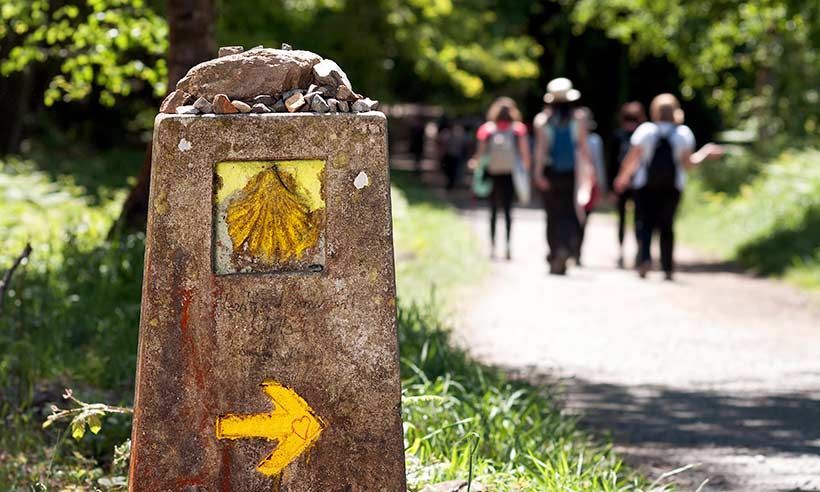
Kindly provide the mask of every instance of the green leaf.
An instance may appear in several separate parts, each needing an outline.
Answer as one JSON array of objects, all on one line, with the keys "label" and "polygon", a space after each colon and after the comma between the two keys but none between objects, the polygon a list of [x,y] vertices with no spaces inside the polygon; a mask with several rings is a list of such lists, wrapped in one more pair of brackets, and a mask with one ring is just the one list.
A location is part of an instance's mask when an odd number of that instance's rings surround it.
[{"label": "green leaf", "polygon": [[71,424],[71,433],[72,437],[76,440],[81,440],[85,433],[85,428],[86,424],[84,419],[80,418],[75,418]]},{"label": "green leaf", "polygon": [[87,420],[89,429],[94,435],[98,434],[102,427],[101,419],[99,415],[90,415]]}]

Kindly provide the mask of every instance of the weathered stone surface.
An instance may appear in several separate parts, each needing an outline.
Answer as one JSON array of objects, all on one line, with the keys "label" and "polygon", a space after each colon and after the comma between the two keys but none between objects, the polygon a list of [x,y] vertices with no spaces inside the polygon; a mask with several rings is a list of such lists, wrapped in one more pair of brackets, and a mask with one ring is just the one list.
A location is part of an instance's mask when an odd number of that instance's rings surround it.
[{"label": "weathered stone surface", "polygon": [[303,94],[303,95],[307,92],[303,89],[291,89],[293,90],[285,91],[282,95],[282,101],[286,101],[294,95],[298,93],[299,94]]},{"label": "weathered stone surface", "polygon": [[313,66],[313,80],[316,85],[329,85],[336,86],[343,85],[352,91],[352,85],[344,72],[333,60],[325,59]]},{"label": "weathered stone surface", "polygon": [[278,98],[271,108],[273,112],[279,112],[277,113],[286,112],[287,110],[284,100]]},{"label": "weathered stone surface", "polygon": [[245,51],[242,46],[228,46],[224,47],[220,47],[218,51],[218,57],[222,57],[241,53]]},{"label": "weathered stone surface", "polygon": [[203,113],[213,113],[213,106],[211,102],[207,99],[203,97],[199,97],[194,103],[193,106]]},{"label": "weathered stone surface", "polygon": [[286,43],[282,43],[281,48],[283,50],[291,50],[293,49],[292,46]]},{"label": "weathered stone surface", "polygon": [[275,101],[275,100],[272,95],[264,94],[262,95],[257,95],[257,96],[253,98],[254,103],[260,103],[265,105],[268,106],[272,105]]},{"label": "weathered stone surface", "polygon": [[337,86],[336,98],[342,101],[352,101],[356,99],[355,95],[351,89],[344,85]]},{"label": "weathered stone surface", "polygon": [[251,106],[246,103],[242,101],[235,100],[230,103],[241,113],[249,113],[251,110]]},{"label": "weathered stone surface", "polygon": [[333,98],[329,98],[327,101],[328,106],[330,112],[338,112],[338,105],[339,101],[338,100]]},{"label": "weathered stone surface", "polygon": [[195,106],[191,105],[184,105],[176,108],[176,114],[186,114],[190,115],[195,114],[199,114],[199,111]]},{"label": "weathered stone surface", "polygon": [[[400,408],[400,388],[395,317],[395,297],[385,117],[377,112],[362,115],[266,114],[250,117],[214,116],[206,119],[162,114],[155,122],[150,215],[148,223],[130,478],[131,492],[199,491],[285,492],[404,491],[404,460]],[[215,179],[216,163],[254,166],[260,161],[315,159],[318,155],[326,159],[319,176],[324,207],[324,267],[310,271],[220,275],[215,272],[214,248],[215,200],[224,183]],[[269,415],[275,408],[259,384],[274,380],[298,393],[326,426],[309,451],[290,462],[279,476],[267,476],[255,467],[282,444],[263,438],[217,439],[215,422],[228,415]],[[369,185],[357,190],[353,182],[362,172],[368,176]]]},{"label": "weathered stone surface", "polygon": [[176,88],[197,96],[212,98],[217,94],[222,93],[235,100],[251,100],[258,94],[277,94],[291,89],[307,87],[313,79],[312,67],[321,61],[321,57],[315,53],[299,50],[282,50],[261,48],[218,58],[201,63],[192,68],[178,83]]},{"label": "weathered stone surface", "polygon": [[353,102],[351,106],[351,111],[355,113],[364,112],[366,112],[370,110],[370,106],[364,101],[366,100],[358,100],[354,102]]},{"label": "weathered stone surface", "polygon": [[366,98],[355,101],[351,106],[351,110],[356,113],[362,112],[373,111],[378,108],[378,101],[373,100],[369,98]]},{"label": "weathered stone surface", "polygon": [[338,103],[338,111],[346,113],[350,111],[349,105],[348,102],[340,100]]},{"label": "weathered stone surface", "polygon": [[298,111],[303,108],[306,104],[305,97],[299,91],[285,100],[284,104],[288,111],[292,113]]},{"label": "weathered stone surface", "polygon": [[212,105],[215,113],[218,114],[225,114],[238,113],[239,111],[231,102],[229,98],[224,94],[218,94],[214,97]]},{"label": "weathered stone surface", "polygon": [[311,102],[311,110],[321,114],[325,113],[329,111],[329,106],[322,96],[317,94],[313,98]]},{"label": "weathered stone surface", "polygon": [[191,99],[191,95],[183,91],[175,90],[168,94],[161,104],[159,112],[167,114],[175,114],[178,107],[186,104]]},{"label": "weathered stone surface", "polygon": [[251,112],[256,113],[270,113],[271,109],[266,105],[261,103],[257,103],[252,106],[251,111]]}]

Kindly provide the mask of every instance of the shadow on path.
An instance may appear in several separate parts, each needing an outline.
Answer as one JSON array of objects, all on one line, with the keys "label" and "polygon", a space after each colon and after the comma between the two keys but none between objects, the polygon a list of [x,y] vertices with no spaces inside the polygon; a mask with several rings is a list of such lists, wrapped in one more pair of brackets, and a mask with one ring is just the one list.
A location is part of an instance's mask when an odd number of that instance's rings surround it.
[{"label": "shadow on path", "polygon": [[[578,415],[583,425],[598,433],[611,436],[620,455],[631,465],[649,474],[652,479],[689,463],[696,466],[674,478],[682,490],[694,490],[708,479],[703,491],[724,490],[820,491],[817,481],[820,471],[816,459],[820,454],[820,394],[800,391],[767,394],[702,390],[686,390],[656,385],[632,386],[594,382],[575,377],[558,380],[547,374],[507,366],[507,371],[517,377],[552,388],[569,413]],[[773,488],[760,480],[759,470],[775,468],[798,486],[794,488]],[[780,461],[784,455],[798,462],[784,473]],[[814,373],[806,376],[820,380],[820,374]]]}]

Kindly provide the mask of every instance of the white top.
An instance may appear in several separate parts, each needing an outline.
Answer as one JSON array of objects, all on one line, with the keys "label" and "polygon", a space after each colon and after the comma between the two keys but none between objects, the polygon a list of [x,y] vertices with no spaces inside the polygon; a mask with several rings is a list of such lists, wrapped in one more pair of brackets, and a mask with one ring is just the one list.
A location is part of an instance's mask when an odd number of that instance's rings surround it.
[{"label": "white top", "polygon": [[645,122],[638,127],[633,134],[630,141],[631,145],[641,147],[641,161],[640,166],[633,177],[632,184],[633,188],[638,189],[646,184],[649,164],[653,156],[654,150],[660,135],[668,136],[676,163],[677,173],[676,186],[679,190],[683,190],[685,182],[685,170],[681,163],[681,156],[684,151],[694,152],[695,142],[694,135],[689,127],[668,122]]},{"label": "white top", "polygon": [[590,132],[587,136],[587,143],[591,158],[594,167],[599,188],[603,192],[607,192],[607,179],[605,167],[603,142],[600,136],[596,133]]}]

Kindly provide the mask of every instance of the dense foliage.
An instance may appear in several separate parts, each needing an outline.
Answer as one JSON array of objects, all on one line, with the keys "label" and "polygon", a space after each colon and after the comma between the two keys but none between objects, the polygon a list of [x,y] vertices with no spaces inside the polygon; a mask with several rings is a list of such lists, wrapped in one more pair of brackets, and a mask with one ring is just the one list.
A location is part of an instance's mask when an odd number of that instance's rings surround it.
[{"label": "dense foliage", "polygon": [[[792,0],[757,0],[749,2],[606,0],[552,1],[539,4],[525,1],[471,0],[456,2],[449,0],[279,0],[268,2],[239,0],[218,2],[217,34],[220,44],[279,46],[282,41],[336,59],[345,67],[360,90],[386,101],[427,101],[477,109],[498,91],[521,95],[537,80],[560,73],[594,72],[594,61],[576,58],[596,52],[576,49],[577,41],[592,45],[600,42],[583,31],[601,32],[623,44],[632,57],[622,60],[635,69],[644,59],[668,58],[680,74],[679,92],[687,99],[702,93],[733,125],[744,124],[767,135],[782,130],[797,134],[817,134],[820,78],[817,68],[820,39],[820,8],[817,3]],[[162,16],[162,2],[139,0],[8,0],[0,10],[5,25],[0,25],[0,40],[6,48],[1,72],[6,75],[32,64],[51,64],[45,102],[96,97],[106,105],[148,86],[157,98],[165,92],[167,71],[163,56],[168,46],[166,21]],[[622,93],[623,75],[606,88]]]},{"label": "dense foliage", "polygon": [[812,288],[820,288],[820,165],[820,151],[816,148],[796,148],[768,157],[757,152],[744,152],[731,156],[719,166],[705,167],[696,175],[687,192],[681,229],[685,239],[708,249],[727,259],[739,261],[743,266],[763,275],[782,276],[798,284]]},{"label": "dense foliage", "polygon": [[45,105],[51,105],[58,100],[69,101],[83,99],[95,95],[103,105],[112,106],[118,96],[126,96],[147,86],[158,97],[166,92],[167,67],[164,57],[168,47],[166,22],[140,0],[81,0],[68,2],[44,0],[5,0],[1,8],[0,41],[13,46],[0,65],[0,74],[6,75],[23,70],[32,63],[56,66],[44,95]]},{"label": "dense foliage", "polygon": [[574,6],[572,16],[579,30],[589,26],[605,29],[608,35],[628,45],[634,59],[649,55],[666,56],[675,63],[683,79],[681,91],[685,97],[691,97],[695,90],[704,90],[711,103],[722,111],[732,124],[744,123],[766,136],[784,130],[792,134],[817,134],[820,110],[820,73],[817,69],[820,58],[820,3],[797,0],[756,0],[743,2],[700,0],[579,0]]}]

